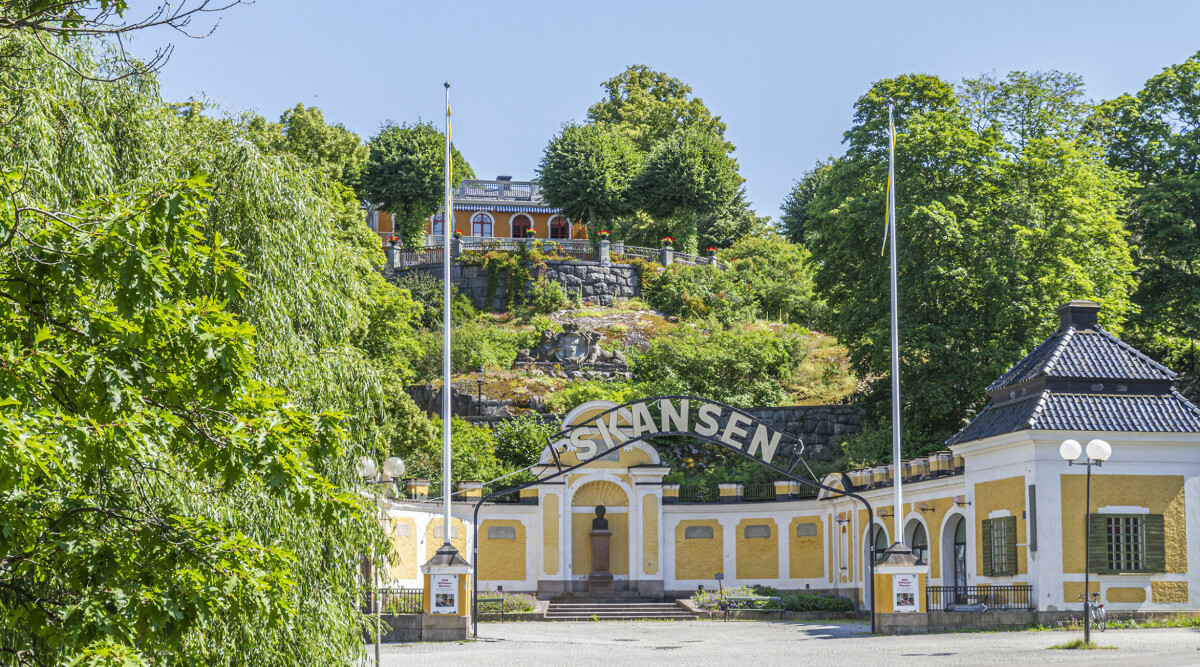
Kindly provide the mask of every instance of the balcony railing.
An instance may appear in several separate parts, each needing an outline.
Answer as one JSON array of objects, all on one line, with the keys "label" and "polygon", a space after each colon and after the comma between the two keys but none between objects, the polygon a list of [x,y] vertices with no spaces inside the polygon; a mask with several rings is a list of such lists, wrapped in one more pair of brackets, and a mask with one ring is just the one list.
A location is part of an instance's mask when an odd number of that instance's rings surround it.
[{"label": "balcony railing", "polygon": [[541,203],[540,189],[537,183],[490,180],[468,180],[461,182],[456,191],[455,198],[459,200],[476,200],[525,202],[537,204]]},{"label": "balcony railing", "polygon": [[714,503],[720,501],[720,495],[719,490],[716,486],[698,485],[691,486],[682,486],[679,490],[679,503]]},{"label": "balcony railing", "polygon": [[776,500],[776,488],[772,482],[767,484],[747,484],[743,486],[742,493],[742,500],[749,502],[759,502],[772,501]]},{"label": "balcony railing", "polygon": [[1004,585],[934,586],[926,586],[926,609],[931,612],[936,611],[1002,611],[1031,610],[1035,608],[1031,584],[1010,584]]}]

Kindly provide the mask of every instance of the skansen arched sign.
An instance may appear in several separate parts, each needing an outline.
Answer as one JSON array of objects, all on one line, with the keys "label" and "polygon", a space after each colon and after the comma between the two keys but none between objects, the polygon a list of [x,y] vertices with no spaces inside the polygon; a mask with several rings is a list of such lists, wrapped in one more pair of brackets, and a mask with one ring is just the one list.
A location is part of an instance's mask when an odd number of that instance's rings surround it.
[{"label": "skansen arched sign", "polygon": [[[472,567],[478,569],[478,544],[479,510],[485,502],[541,484],[549,483],[587,465],[619,455],[620,450],[629,451],[648,438],[668,436],[687,436],[727,448],[772,470],[782,478],[804,483],[862,503],[867,513],[867,525],[874,527],[874,512],[869,502],[854,492],[823,485],[819,481],[798,475],[793,470],[800,461],[804,446],[800,438],[772,427],[748,412],[713,400],[689,396],[658,396],[618,405],[610,401],[593,401],[580,405],[564,417],[562,430],[549,438],[540,460],[536,480],[485,494],[476,502],[473,521],[474,545]],[[473,572],[473,622],[477,636],[478,572]],[[870,578],[874,581],[874,559],[869,559]],[[875,611],[871,606],[871,629],[875,632]],[[786,463],[778,460],[786,453]]]},{"label": "skansen arched sign", "polygon": [[690,436],[732,449],[768,465],[773,464],[779,453],[786,452],[790,459],[789,470],[802,455],[804,444],[799,438],[773,428],[745,411],[711,400],[685,396],[661,396],[641,400],[619,406],[609,401],[591,401],[578,406],[564,417],[562,431],[551,438],[548,450],[542,454],[546,463],[551,456],[556,463],[561,452],[571,452],[581,463],[631,443],[657,436]]}]

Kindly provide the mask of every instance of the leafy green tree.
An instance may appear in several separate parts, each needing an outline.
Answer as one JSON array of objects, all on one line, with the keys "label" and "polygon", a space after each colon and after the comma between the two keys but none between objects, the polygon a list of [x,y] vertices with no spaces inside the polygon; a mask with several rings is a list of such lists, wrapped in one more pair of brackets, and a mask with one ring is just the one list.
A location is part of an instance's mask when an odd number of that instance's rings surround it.
[{"label": "leafy green tree", "polygon": [[809,252],[803,247],[778,236],[744,237],[719,254],[722,261],[728,263],[732,279],[749,285],[762,313],[769,319],[815,327],[824,317],[825,304],[817,297],[814,283],[816,267]]},{"label": "leafy green tree", "polygon": [[641,209],[658,219],[671,218],[670,234],[684,252],[695,253],[698,246],[698,218],[710,215],[730,203],[736,195],[740,182],[735,163],[727,154],[722,141],[713,134],[694,129],[680,129],[656,145],[635,185],[635,195]]},{"label": "leafy green tree", "polygon": [[368,157],[369,149],[362,142],[358,135],[348,130],[341,124],[327,124],[320,109],[298,104],[282,114],[278,123],[269,123],[263,128],[267,138],[266,146],[273,151],[291,153],[307,165],[317,170],[324,177],[347,185],[355,183]]},{"label": "leafy green tree", "polygon": [[[766,235],[770,222],[770,216],[757,216],[745,198],[745,187],[739,187],[733,197],[727,204],[708,214],[700,217],[697,222],[698,248],[728,248],[744,237],[761,236]],[[662,234],[653,239],[661,239]]]},{"label": "leafy green tree", "polygon": [[1166,362],[1197,369],[1196,340],[1200,338],[1200,175],[1195,167],[1200,161],[1200,144],[1195,140],[1200,127],[1200,53],[1152,77],[1136,95],[1126,95],[1101,105],[1090,123],[1106,143],[1109,165],[1131,172],[1138,181],[1132,193],[1128,227],[1136,247],[1136,260],[1139,283],[1132,300],[1140,307],[1134,339],[1160,351],[1158,356]]},{"label": "leafy green tree", "polygon": [[537,414],[529,414],[505,420],[497,425],[494,432],[497,457],[513,469],[522,469],[536,464],[548,443],[548,439],[559,432],[559,425],[552,421],[547,421]]},{"label": "leafy green tree", "polygon": [[[409,246],[417,243],[424,232],[424,221],[443,206],[445,183],[445,137],[432,123],[426,122],[396,124],[389,120],[368,143],[369,155],[357,184],[358,193],[369,202],[394,215],[399,234]],[[476,173],[452,144],[452,182],[455,186],[464,179],[474,179]]]},{"label": "leafy green tree", "polygon": [[[848,349],[857,375],[877,378],[880,415],[889,396],[889,296],[887,256],[881,253],[888,148],[886,99],[895,99],[898,136],[896,154],[901,344],[906,452],[911,456],[937,447],[983,404],[985,387],[1054,329],[1053,307],[1072,298],[1090,298],[1102,303],[1105,326],[1117,330],[1129,308],[1132,265],[1120,218],[1126,178],[1106,165],[1090,141],[1076,132],[1078,98],[1071,87],[1060,88],[1014,75],[1020,86],[999,86],[995,96],[1017,94],[1017,99],[991,99],[986,109],[1019,108],[1022,100],[1060,96],[1037,109],[1075,109],[1039,126],[994,112],[987,119],[972,115],[952,86],[932,76],[908,75],[877,83],[857,102],[846,154],[834,161],[808,206],[803,235],[818,265],[818,293],[838,310],[829,320],[830,329]],[[1035,96],[1027,87],[1043,86]]]},{"label": "leafy green tree", "polygon": [[719,138],[726,152],[734,151],[733,145],[724,141],[726,127],[719,116],[713,116],[700,98],[692,96],[692,88],[681,81],[643,65],[631,65],[622,73],[601,83],[606,97],[590,107],[586,116],[590,122],[612,127],[628,137],[639,152],[649,154],[657,144],[681,128],[698,130]]},{"label": "leafy green tree", "polygon": [[[69,493],[91,493],[80,501],[111,509],[83,517],[112,522],[141,517],[152,522],[145,541],[104,543],[118,525],[70,521],[54,524],[55,539],[40,538],[48,549],[80,548],[80,559],[39,570],[37,585],[69,602],[94,598],[101,604],[32,624],[16,598],[3,599],[0,636],[35,638],[50,665],[74,650],[133,656],[144,649],[155,663],[336,665],[361,650],[358,558],[378,546],[383,534],[370,515],[356,511],[355,457],[381,457],[428,431],[429,423],[404,394],[390,391],[413,371],[403,361],[412,349],[411,319],[419,310],[377,275],[378,244],[369,249],[347,238],[348,205],[344,192],[291,152],[263,149],[250,121],[183,112],[161,103],[154,76],[141,72],[107,84],[101,80],[122,63],[121,51],[67,38],[9,51],[13,57],[0,63],[0,107],[22,110],[0,126],[4,173],[21,177],[10,184],[7,249],[20,252],[4,270],[20,285],[43,290],[53,303],[20,297],[31,312],[19,325],[32,328],[40,317],[67,355],[57,375],[25,375],[15,368],[5,395],[37,394],[42,403],[64,398],[61,432],[45,438],[88,455],[61,450],[60,469],[3,481],[26,486],[0,492],[0,516],[19,515],[24,497],[46,498],[42,517],[52,517]],[[193,534],[218,546],[173,570],[154,563],[172,548],[187,549]],[[73,282],[39,287],[26,280],[54,263]],[[75,578],[71,565],[104,563],[115,552],[104,580]],[[32,344],[24,328],[0,326],[0,344],[23,349]],[[203,196],[179,195],[178,178],[209,173]],[[41,413],[10,405],[25,421],[11,428],[34,434]],[[106,612],[133,599],[127,619],[107,621]],[[20,551],[21,543],[0,541],[0,561]],[[263,576],[239,583],[243,560]],[[153,531],[170,530],[171,545],[154,543]],[[29,43],[28,34],[6,34],[9,46]],[[10,454],[50,463],[52,459],[16,449]],[[15,463],[8,469],[32,472],[30,465]],[[237,263],[228,271],[210,258]]]},{"label": "leafy green tree", "polygon": [[582,125],[568,124],[549,143],[545,149],[538,168],[538,177],[542,194],[549,205],[560,208],[570,220],[584,220],[609,229],[617,218],[632,214],[636,208],[632,199],[631,188],[641,168],[641,159],[631,142],[622,135],[595,124]]},{"label": "leafy green tree", "polygon": [[808,208],[815,197],[818,190],[828,177],[831,165],[829,162],[820,161],[795,182],[781,208],[780,233],[791,242],[803,245],[805,232],[811,217]]}]

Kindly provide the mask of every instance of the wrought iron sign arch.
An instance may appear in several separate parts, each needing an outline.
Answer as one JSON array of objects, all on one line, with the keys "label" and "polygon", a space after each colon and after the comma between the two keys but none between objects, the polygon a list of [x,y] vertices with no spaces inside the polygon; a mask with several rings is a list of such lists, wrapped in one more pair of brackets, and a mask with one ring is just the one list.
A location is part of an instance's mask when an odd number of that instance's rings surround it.
[{"label": "wrought iron sign arch", "polygon": [[[622,449],[631,449],[634,444],[658,437],[686,436],[728,449],[769,469],[784,477],[860,501],[866,510],[868,526],[874,526],[874,512],[869,502],[858,494],[829,486],[797,474],[793,470],[800,461],[804,446],[802,438],[774,428],[746,411],[714,400],[685,395],[667,395],[641,399],[608,408],[547,438],[547,444],[542,463],[558,468],[555,472],[536,480],[486,494],[476,502],[473,515],[472,583],[473,587],[472,614],[473,632],[477,637],[478,573],[478,535],[479,511],[484,502],[550,481],[590,464]],[[580,463],[563,466],[562,453],[570,451]],[[789,451],[786,466],[777,465],[776,458],[782,451]],[[875,610],[871,604],[871,627],[875,632]],[[870,577],[874,581],[874,559],[870,559]],[[578,408],[567,416],[579,414]]]}]

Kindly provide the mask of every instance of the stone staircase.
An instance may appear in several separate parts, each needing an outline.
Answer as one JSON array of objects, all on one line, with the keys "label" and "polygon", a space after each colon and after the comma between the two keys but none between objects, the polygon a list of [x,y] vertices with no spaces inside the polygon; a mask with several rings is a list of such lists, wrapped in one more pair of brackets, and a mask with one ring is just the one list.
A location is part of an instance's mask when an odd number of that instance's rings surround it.
[{"label": "stone staircase", "polygon": [[687,609],[673,602],[662,602],[661,598],[655,599],[624,592],[608,593],[569,593],[561,595],[550,602],[545,617],[547,621],[637,620],[678,620],[682,621],[695,620],[697,616]]}]

